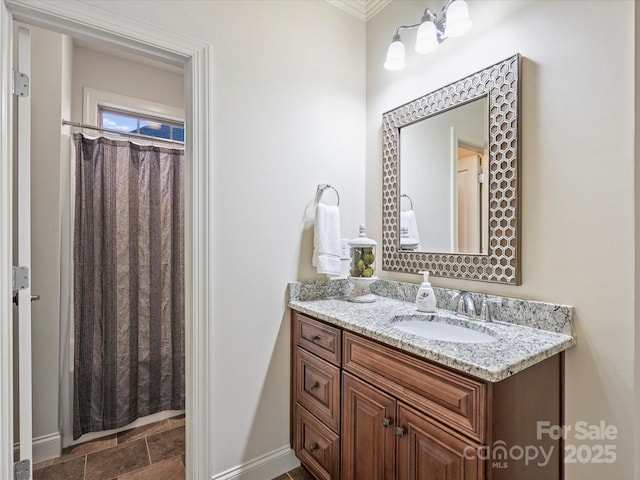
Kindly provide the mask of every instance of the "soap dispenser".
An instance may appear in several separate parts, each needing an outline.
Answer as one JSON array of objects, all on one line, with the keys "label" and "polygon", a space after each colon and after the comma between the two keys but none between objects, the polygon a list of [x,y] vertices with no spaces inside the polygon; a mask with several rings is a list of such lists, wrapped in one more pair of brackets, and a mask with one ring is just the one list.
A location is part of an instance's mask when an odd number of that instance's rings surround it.
[{"label": "soap dispenser", "polygon": [[417,310],[423,312],[432,313],[436,311],[436,300],[434,291],[429,281],[429,271],[418,272],[424,275],[422,284],[421,284],[416,297],[416,304]]}]

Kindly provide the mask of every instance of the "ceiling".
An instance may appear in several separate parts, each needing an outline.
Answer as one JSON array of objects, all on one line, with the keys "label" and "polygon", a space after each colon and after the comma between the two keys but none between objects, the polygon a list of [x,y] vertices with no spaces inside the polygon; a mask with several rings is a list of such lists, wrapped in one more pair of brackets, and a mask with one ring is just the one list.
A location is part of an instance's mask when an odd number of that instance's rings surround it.
[{"label": "ceiling", "polygon": [[389,4],[392,0],[325,0],[330,4],[366,22]]}]

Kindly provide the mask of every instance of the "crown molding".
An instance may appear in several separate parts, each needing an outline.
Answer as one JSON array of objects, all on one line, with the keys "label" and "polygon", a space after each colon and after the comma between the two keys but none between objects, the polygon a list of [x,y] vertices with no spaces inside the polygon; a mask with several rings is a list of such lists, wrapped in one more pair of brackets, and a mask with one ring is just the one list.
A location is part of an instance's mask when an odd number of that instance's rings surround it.
[{"label": "crown molding", "polygon": [[392,1],[390,0],[325,0],[330,4],[359,19],[366,22],[378,13]]}]

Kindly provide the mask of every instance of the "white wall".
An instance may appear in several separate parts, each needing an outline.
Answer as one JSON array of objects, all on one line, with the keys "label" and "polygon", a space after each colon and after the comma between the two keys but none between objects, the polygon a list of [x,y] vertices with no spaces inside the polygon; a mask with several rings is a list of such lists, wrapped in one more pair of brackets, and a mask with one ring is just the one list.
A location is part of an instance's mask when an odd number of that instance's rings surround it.
[{"label": "white wall", "polygon": [[[32,29],[32,72],[31,79],[32,109],[32,168],[31,172],[32,232],[32,256],[33,278],[32,293],[41,295],[41,301],[33,303],[32,314],[33,342],[33,363],[41,367],[33,370],[33,399],[47,399],[33,408],[33,430],[35,438],[57,431],[58,395],[49,395],[50,391],[57,393],[58,346],[54,340],[58,337],[59,327],[58,320],[59,298],[58,289],[60,256],[58,218],[60,165],[58,160],[60,149],[59,119],[62,102],[62,36],[38,29]],[[52,125],[56,128],[46,128]]]},{"label": "white wall", "polygon": [[[95,49],[90,45],[82,43],[80,47],[76,46],[74,52],[72,95],[72,121],[82,122],[83,94],[83,88],[86,87],[179,108],[184,108],[184,76],[181,71],[176,72],[174,67],[169,69],[150,64],[142,63],[133,56],[123,58],[113,55],[108,51],[100,51]],[[86,122],[95,124],[95,119]],[[87,130],[87,134],[96,134]]]},{"label": "white wall", "polygon": [[214,228],[215,289],[211,292],[213,308],[212,381],[211,465],[214,475],[289,445],[289,316],[284,299],[287,281],[319,278],[310,266],[312,232],[305,224],[305,211],[314,198],[317,183],[330,183],[340,191],[343,236],[354,237],[365,216],[364,204],[366,177],[364,156],[365,120],[365,25],[322,0],[301,1],[235,1],[213,2],[191,1],[100,1],[91,3],[115,13],[211,43],[213,50],[213,162],[216,180],[210,187],[215,199]]},{"label": "white wall", "polygon": [[[595,425],[602,420],[619,428],[617,440],[591,443],[614,443],[618,460],[612,464],[567,464],[566,480],[633,479],[634,449],[633,426],[638,404],[634,402],[634,206],[634,1],[587,2],[565,1],[469,1],[474,24],[472,31],[462,38],[447,40],[433,55],[422,57],[412,52],[410,32],[402,37],[407,41],[407,70],[391,73],[382,68],[386,49],[397,26],[418,22],[423,7],[411,1],[394,1],[367,24],[367,221],[373,238],[381,239],[381,115],[386,111],[519,52],[523,55],[521,108],[522,184],[522,285],[517,287],[467,281],[433,278],[433,285],[569,304],[575,306],[578,345],[566,352],[566,424],[572,425],[581,420]],[[418,282],[418,276],[379,272],[379,276]],[[587,442],[578,441],[570,434],[566,443],[577,445]]]}]

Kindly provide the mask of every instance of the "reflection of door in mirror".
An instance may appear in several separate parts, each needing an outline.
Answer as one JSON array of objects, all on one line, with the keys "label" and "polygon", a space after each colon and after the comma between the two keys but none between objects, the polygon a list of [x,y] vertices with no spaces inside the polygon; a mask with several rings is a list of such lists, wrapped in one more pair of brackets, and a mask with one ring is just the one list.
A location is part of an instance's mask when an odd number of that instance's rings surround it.
[{"label": "reflection of door in mirror", "polygon": [[483,222],[484,218],[482,213],[486,206],[486,202],[483,198],[483,179],[483,155],[459,145],[457,151],[458,158],[457,167],[457,185],[458,200],[457,211],[458,215],[457,224],[458,232],[457,239],[458,243],[456,251],[462,253],[486,253],[486,238],[483,238]]}]

